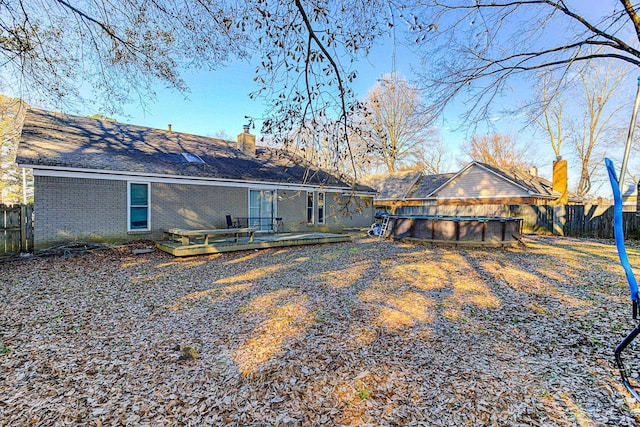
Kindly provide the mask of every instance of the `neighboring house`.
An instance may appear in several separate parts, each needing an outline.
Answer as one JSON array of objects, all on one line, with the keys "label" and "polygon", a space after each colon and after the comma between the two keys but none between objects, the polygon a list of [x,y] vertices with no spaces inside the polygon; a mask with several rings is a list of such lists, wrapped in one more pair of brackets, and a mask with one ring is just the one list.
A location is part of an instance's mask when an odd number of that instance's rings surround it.
[{"label": "neighboring house", "polygon": [[392,212],[399,206],[422,206],[427,199],[422,195],[427,195],[440,186],[455,174],[424,175],[421,171],[402,171],[389,173],[371,175],[363,178],[361,182],[377,190],[377,194],[374,203],[376,207]]},{"label": "neighboring house", "polygon": [[422,175],[419,171],[402,171],[399,172],[371,175],[362,178],[362,182],[377,191],[374,204],[377,208],[381,208],[388,211],[392,211],[394,206],[400,201],[403,201],[405,196],[410,192],[413,187]]},{"label": "neighboring house", "polygon": [[[205,229],[227,227],[226,216],[275,219],[280,217],[278,231],[317,231],[338,232],[348,227],[366,227],[372,223],[374,191],[369,187],[348,183],[281,150],[255,146],[255,137],[246,130],[233,142],[176,132],[149,128],[32,109],[26,115],[17,157],[19,167],[34,169],[35,249],[71,240],[118,241],[161,238],[164,230],[171,228]],[[271,231],[274,221],[261,221],[255,224],[261,231]]]},{"label": "neighboring house", "polygon": [[[501,168],[478,162],[472,162],[457,173],[433,175],[427,175],[417,172],[403,172],[365,177],[362,182],[378,190],[378,194],[374,202],[377,207],[392,207],[395,213],[401,210],[405,213],[420,213],[430,215],[469,212],[480,212],[479,207],[491,207],[484,210],[485,214],[499,214],[500,206],[509,204],[538,205],[552,204],[561,197],[559,192],[552,190],[552,182],[538,176],[535,168],[527,172],[515,169]],[[582,200],[570,193],[569,203],[578,203]]]}]

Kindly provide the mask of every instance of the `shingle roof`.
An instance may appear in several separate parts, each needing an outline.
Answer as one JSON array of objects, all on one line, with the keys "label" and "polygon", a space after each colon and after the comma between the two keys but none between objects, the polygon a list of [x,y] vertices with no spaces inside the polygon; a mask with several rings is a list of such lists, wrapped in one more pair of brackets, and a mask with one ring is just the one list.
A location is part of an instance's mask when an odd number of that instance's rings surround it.
[{"label": "shingle roof", "polygon": [[[251,156],[236,148],[236,143],[219,139],[77,116],[31,109],[26,115],[17,157],[17,164],[34,165],[91,170],[194,177],[295,184],[305,184],[352,188],[351,184],[307,163],[301,159],[278,149],[257,147],[256,156]],[[182,153],[189,153],[199,156],[205,163],[189,162]],[[355,185],[355,191],[373,191],[365,185]]]},{"label": "shingle roof", "polygon": [[432,193],[451,179],[456,174],[452,173],[445,173],[447,174],[423,175],[421,178],[413,188],[411,192],[407,195],[406,199],[425,199],[431,196]]},{"label": "shingle roof", "polygon": [[401,172],[396,172],[381,174],[370,175],[362,178],[362,183],[378,191],[377,200],[402,200],[409,194],[417,180],[421,177],[421,172],[417,171],[403,171]]},{"label": "shingle roof", "polygon": [[[555,192],[550,181],[539,176],[532,175],[528,172],[515,168],[510,169],[494,166],[479,162],[472,162],[459,172],[433,175],[424,175],[420,172],[410,171],[371,175],[363,178],[362,182],[378,191],[377,200],[399,200],[414,199],[421,200],[433,197],[433,193],[444,185],[451,181],[474,165],[484,168],[521,187],[530,194],[539,197],[546,197],[552,199],[560,197],[559,193]],[[570,192],[568,197],[572,201],[581,201],[578,196]]]}]

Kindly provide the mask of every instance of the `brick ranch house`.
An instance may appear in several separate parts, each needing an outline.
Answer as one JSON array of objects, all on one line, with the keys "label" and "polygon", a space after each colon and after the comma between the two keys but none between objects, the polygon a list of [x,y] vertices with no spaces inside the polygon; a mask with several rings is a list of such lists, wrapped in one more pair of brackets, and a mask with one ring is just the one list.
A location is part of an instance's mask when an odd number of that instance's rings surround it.
[{"label": "brick ranch house", "polygon": [[[255,145],[255,137],[245,129],[236,142],[176,132],[113,122],[34,109],[30,109],[26,114],[16,161],[20,167],[34,169],[35,249],[41,249],[56,244],[77,240],[84,241],[119,242],[137,239],[160,239],[164,230],[171,228],[204,229],[227,227],[226,216],[257,218],[280,218],[278,232],[314,231],[339,232],[348,227],[368,227],[373,220],[373,190],[366,186],[348,182],[313,166],[284,151]],[[271,231],[272,222],[259,221],[259,231]]]}]

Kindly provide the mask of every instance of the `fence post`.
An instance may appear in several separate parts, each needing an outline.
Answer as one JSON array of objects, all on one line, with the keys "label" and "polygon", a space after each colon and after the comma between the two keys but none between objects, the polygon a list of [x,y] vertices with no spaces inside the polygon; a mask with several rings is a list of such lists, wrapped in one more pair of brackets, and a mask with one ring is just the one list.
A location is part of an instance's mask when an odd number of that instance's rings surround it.
[{"label": "fence post", "polygon": [[565,205],[553,205],[553,234],[555,235],[564,236],[564,226],[566,223],[566,210]]},{"label": "fence post", "polygon": [[20,207],[20,252],[24,252],[28,251],[27,225],[28,221],[27,214],[27,204],[21,204]]}]

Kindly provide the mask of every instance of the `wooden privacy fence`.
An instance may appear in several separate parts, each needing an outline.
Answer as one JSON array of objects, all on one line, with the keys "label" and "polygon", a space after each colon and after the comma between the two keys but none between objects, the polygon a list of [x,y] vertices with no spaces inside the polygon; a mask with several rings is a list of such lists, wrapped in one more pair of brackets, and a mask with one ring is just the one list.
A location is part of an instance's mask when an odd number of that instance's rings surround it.
[{"label": "wooden privacy fence", "polygon": [[14,253],[31,251],[33,248],[33,204],[23,205],[0,205],[0,213],[1,217],[0,230],[0,253]]},{"label": "wooden privacy fence", "polygon": [[[613,206],[607,205],[562,205],[556,206],[544,205],[540,206],[528,205],[511,205],[509,209],[510,216],[523,217],[523,232],[531,232],[541,234],[552,234],[573,237],[598,238],[614,238],[613,221]],[[640,218],[634,210],[630,212],[623,212],[623,228],[625,237],[629,239],[640,239]]]},{"label": "wooden privacy fence", "polygon": [[[565,236],[580,237],[603,238],[614,238],[613,221],[613,206],[583,205],[576,205],[574,206],[568,206],[563,217],[559,217],[557,221],[561,221],[562,229]],[[640,218],[635,211],[630,212],[623,212],[623,228],[625,237],[631,239],[640,239]]]}]

